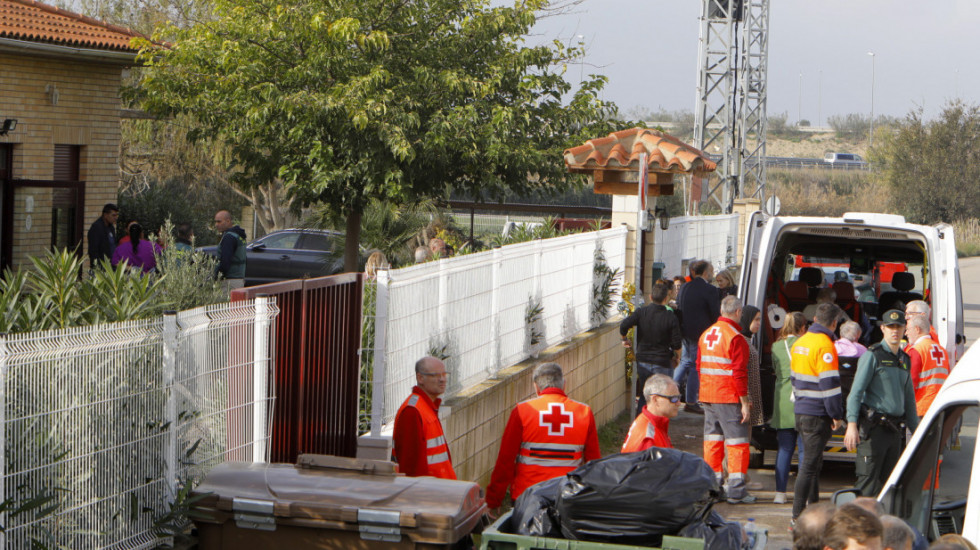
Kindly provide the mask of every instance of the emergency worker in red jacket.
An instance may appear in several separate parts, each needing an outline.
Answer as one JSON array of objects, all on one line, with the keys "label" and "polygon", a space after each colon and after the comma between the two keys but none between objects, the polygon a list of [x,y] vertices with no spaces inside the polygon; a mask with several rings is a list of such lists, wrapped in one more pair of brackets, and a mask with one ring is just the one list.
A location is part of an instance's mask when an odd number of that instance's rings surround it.
[{"label": "emergency worker in red jacket", "polygon": [[497,460],[487,490],[486,502],[489,508],[494,509],[500,507],[509,486],[511,497],[515,501],[525,489],[537,483],[563,475],[587,461],[600,458],[596,424],[590,407],[568,398],[564,392],[563,369],[556,363],[543,363],[536,367],[533,374],[533,383],[537,397],[520,403],[513,409],[504,432]]},{"label": "emergency worker in red jacket", "polygon": [[446,368],[442,361],[434,357],[424,357],[417,362],[415,366],[417,385],[412,388],[412,393],[401,406],[396,415],[393,434],[394,452],[394,460],[399,464],[399,471],[409,476],[431,476],[446,479],[457,479],[452,464],[448,446],[438,414],[438,409],[441,403],[439,396],[445,392],[448,379]]},{"label": "emergency worker in red jacket", "polygon": [[634,421],[629,430],[626,440],[621,449],[622,453],[642,451],[651,447],[672,448],[668,432],[670,419],[678,416],[681,397],[678,386],[670,377],[663,374],[654,374],[647,378],[643,388],[643,394],[646,404]]},{"label": "emergency worker in red jacket", "polygon": [[749,352],[747,340],[741,335],[741,328],[738,322],[742,309],[742,303],[736,296],[727,296],[721,302],[721,317],[702,334],[698,341],[697,369],[700,377],[700,400],[704,409],[704,459],[714,471],[720,484],[723,477],[723,463],[727,451],[728,477],[724,487],[730,504],[751,503],[757,499],[748,493],[746,479],[749,459],[750,413],[751,405],[748,394],[748,370]]}]

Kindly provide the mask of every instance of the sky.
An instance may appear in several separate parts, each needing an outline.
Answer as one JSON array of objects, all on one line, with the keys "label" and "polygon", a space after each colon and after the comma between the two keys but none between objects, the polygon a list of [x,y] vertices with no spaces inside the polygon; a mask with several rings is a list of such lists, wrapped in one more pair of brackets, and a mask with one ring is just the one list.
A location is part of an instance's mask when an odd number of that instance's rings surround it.
[{"label": "sky", "polygon": [[[972,69],[969,60],[980,48],[980,3],[976,0],[933,0],[922,2],[895,0],[770,0],[768,114],[786,113],[789,123],[803,118],[815,126],[826,125],[827,116],[857,113],[869,115],[872,107],[872,69],[874,73],[874,114],[902,117],[921,106],[927,118],[934,118],[948,101],[958,97],[971,104],[980,103],[980,71]],[[569,13],[540,20],[529,41],[559,39],[568,43],[585,42],[586,56],[581,66],[570,66],[568,80],[576,83],[580,71],[606,75],[609,79],[603,98],[616,103],[624,113],[636,108],[694,111],[701,0],[585,0]]]}]

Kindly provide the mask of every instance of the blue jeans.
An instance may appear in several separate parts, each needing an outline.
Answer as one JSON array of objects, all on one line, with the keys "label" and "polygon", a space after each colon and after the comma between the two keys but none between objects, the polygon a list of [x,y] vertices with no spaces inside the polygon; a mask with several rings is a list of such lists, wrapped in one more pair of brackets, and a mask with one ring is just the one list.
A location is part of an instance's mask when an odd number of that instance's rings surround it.
[{"label": "blue jeans", "polygon": [[776,492],[786,492],[793,451],[798,448],[798,464],[804,463],[804,451],[801,439],[794,428],[790,428],[776,430],[778,446],[775,468]]},{"label": "blue jeans", "polygon": [[699,397],[699,379],[696,367],[696,363],[698,350],[698,345],[697,341],[691,341],[684,339],[682,346],[682,352],[680,361],[674,373],[674,380],[680,386],[685,388],[685,403],[697,404]]}]

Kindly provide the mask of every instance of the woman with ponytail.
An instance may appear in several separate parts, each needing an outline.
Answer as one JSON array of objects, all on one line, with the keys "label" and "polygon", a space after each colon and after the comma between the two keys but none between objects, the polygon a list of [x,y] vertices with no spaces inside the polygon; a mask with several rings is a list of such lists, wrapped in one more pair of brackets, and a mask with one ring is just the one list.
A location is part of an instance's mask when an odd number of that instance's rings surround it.
[{"label": "woman with ponytail", "polygon": [[156,264],[156,255],[161,252],[160,246],[145,239],[142,226],[138,223],[133,223],[128,226],[129,235],[129,242],[121,243],[116,249],[111,260],[113,266],[124,260],[132,267],[139,267],[144,274],[155,270]]}]

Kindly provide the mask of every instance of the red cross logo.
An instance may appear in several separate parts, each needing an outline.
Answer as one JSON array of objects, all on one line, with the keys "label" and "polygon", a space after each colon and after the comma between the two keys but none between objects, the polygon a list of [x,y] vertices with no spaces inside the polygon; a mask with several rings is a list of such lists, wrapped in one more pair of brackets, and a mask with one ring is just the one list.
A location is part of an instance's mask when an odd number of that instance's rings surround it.
[{"label": "red cross logo", "polygon": [[930,354],[936,363],[937,366],[942,367],[945,359],[945,354],[940,346],[936,344],[932,344]]},{"label": "red cross logo", "polygon": [[572,414],[566,412],[563,403],[550,403],[550,411],[539,411],[539,426],[548,428],[548,435],[553,436],[564,436],[565,428],[574,426],[574,418]]},{"label": "red cross logo", "polygon": [[711,330],[704,338],[708,350],[712,350],[715,346],[721,339],[719,327],[715,326]]}]

